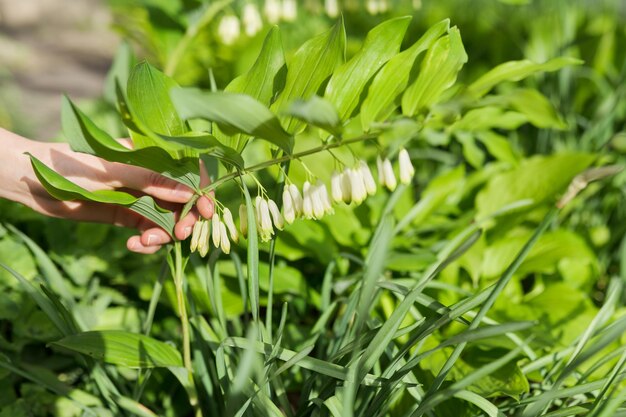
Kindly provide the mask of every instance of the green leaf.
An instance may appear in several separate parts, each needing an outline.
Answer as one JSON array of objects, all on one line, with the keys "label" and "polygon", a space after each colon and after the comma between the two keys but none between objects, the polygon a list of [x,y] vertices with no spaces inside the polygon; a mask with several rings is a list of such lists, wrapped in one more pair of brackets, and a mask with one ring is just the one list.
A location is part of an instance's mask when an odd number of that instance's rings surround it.
[{"label": "green leaf", "polygon": [[398,53],[405,33],[411,18],[409,15],[388,20],[375,27],[367,34],[362,47],[350,60],[339,67],[333,74],[326,88],[325,97],[337,108],[341,121],[348,119],[358,104],[363,90],[370,79],[388,60]]},{"label": "green leaf", "polygon": [[[296,99],[306,99],[317,93],[322,84],[344,60],[346,35],[343,20],[341,19],[330,30],[311,39],[301,46],[288,64],[288,69],[285,87],[271,108],[277,112],[283,112]],[[304,128],[304,123],[290,116],[281,118],[287,132],[295,134]]]},{"label": "green leaf", "polygon": [[564,130],[567,126],[557,112],[555,108],[545,96],[535,89],[516,89],[502,96],[506,103],[519,112],[525,115],[532,124],[540,128],[551,128]]},{"label": "green leaf", "polygon": [[418,56],[430,48],[440,36],[449,29],[449,18],[434,25],[416,42],[408,49],[389,60],[374,78],[361,108],[361,117],[363,129],[367,130],[373,121],[380,121],[386,118],[390,112],[395,106],[393,101],[406,89],[410,81],[411,71]]},{"label": "green leaf", "polygon": [[[226,92],[246,94],[256,99],[264,105],[269,106],[272,100],[280,89],[282,89],[284,82],[284,75],[286,71],[284,53],[281,40],[280,31],[278,27],[274,26],[268,33],[265,39],[260,53],[253,65],[248,72],[236,78],[229,83],[224,90]],[[241,151],[245,146],[249,137],[248,135],[238,134],[233,135],[230,139],[232,146]],[[219,140],[225,140],[227,135],[222,134],[219,130],[214,131]]]},{"label": "green leaf", "polygon": [[232,148],[225,145],[212,135],[204,133],[193,133],[191,132],[183,136],[172,137],[161,136],[162,139],[172,144],[180,145],[197,151],[202,154],[205,154],[216,158],[240,168],[244,168],[244,161],[239,152]]},{"label": "green leaf", "polygon": [[509,130],[514,130],[528,121],[527,117],[522,113],[507,111],[499,107],[489,106],[479,108],[470,110],[459,120],[454,123],[450,128],[453,131],[463,130],[464,131],[481,131],[495,128]]},{"label": "green leaf", "polygon": [[[153,132],[169,136],[179,136],[187,132],[187,127],[176,111],[170,99],[170,90],[179,86],[176,82],[146,62],[142,62],[133,69],[129,77],[127,89],[128,103],[132,109],[132,114]],[[133,138],[136,148],[140,148],[154,145],[153,140],[140,135]]]},{"label": "green leaf", "polygon": [[544,63],[536,63],[529,60],[511,61],[501,64],[489,71],[467,87],[467,93],[476,98],[482,97],[494,87],[499,84],[505,81],[519,81],[538,72],[550,72],[558,70],[566,66],[582,64],[582,61],[571,57],[559,57],[550,60]]},{"label": "green leaf", "polygon": [[270,110],[257,100],[247,95],[241,94],[218,92],[209,93],[193,88],[176,88],[171,93],[174,104],[184,119],[201,118],[216,122],[221,129],[228,134],[243,133],[266,140],[281,148],[289,154],[293,145],[291,136],[284,131],[277,118]]},{"label": "green leaf", "polygon": [[122,42],[118,48],[114,57],[112,65],[108,72],[106,77],[104,90],[103,94],[106,101],[114,106],[117,102],[116,93],[116,83],[120,83],[125,86],[129,77],[131,70],[135,61],[135,57],[131,48],[128,43]]},{"label": "green leaf", "polygon": [[481,191],[476,198],[477,216],[479,218],[486,216],[509,204],[522,200],[532,199],[535,205],[540,204],[549,199],[554,198],[557,193],[563,192],[573,177],[589,166],[596,159],[594,155],[583,153],[562,153],[551,156],[536,156],[523,161],[519,166],[513,169],[493,176]]},{"label": "green leaf", "polygon": [[307,123],[321,128],[337,136],[341,133],[340,119],[336,109],[329,101],[318,96],[314,95],[307,100],[295,100],[285,113]]},{"label": "green leaf", "polygon": [[147,336],[129,332],[110,330],[112,331],[90,331],[68,336],[58,341],[50,343],[51,345],[78,352],[107,363],[134,368],[177,367],[184,366],[179,352],[170,345]]},{"label": "green leaf", "polygon": [[198,189],[200,182],[198,158],[174,159],[170,154],[160,147],[152,146],[135,149],[129,149],[100,129],[65,96],[62,106],[62,119],[64,133],[74,151],[92,154],[109,161],[138,166],[149,169],[188,186],[193,189]]},{"label": "green leaf", "polygon": [[172,235],[174,226],[174,217],[173,213],[160,208],[150,196],[143,196],[138,198],[124,192],[111,190],[98,190],[91,192],[73,183],[51,169],[36,158],[30,155],[32,165],[36,175],[42,184],[51,195],[60,200],[82,200],[123,206],[149,219]]},{"label": "green leaf", "polygon": [[402,110],[404,115],[412,116],[436,103],[443,92],[454,84],[458,73],[468,58],[463,46],[459,30],[453,26],[447,35],[437,40],[433,46],[428,51],[421,66],[420,72],[417,79],[405,92],[402,98]]}]

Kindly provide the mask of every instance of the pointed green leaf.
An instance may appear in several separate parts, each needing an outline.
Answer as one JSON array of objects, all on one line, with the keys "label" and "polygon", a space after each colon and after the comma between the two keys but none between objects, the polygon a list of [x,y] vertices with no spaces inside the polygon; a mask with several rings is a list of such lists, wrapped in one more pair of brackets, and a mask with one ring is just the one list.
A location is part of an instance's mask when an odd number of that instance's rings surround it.
[{"label": "pointed green leaf", "polygon": [[313,96],[307,100],[297,100],[293,102],[285,113],[296,118],[323,129],[337,136],[341,131],[340,119],[336,109],[330,102],[325,99],[318,96]]},{"label": "pointed green leaf", "polygon": [[390,59],[374,78],[361,108],[361,117],[363,129],[367,130],[373,121],[382,121],[395,106],[394,101],[406,88],[410,81],[411,71],[418,56],[433,46],[436,40],[449,29],[449,18],[434,25],[416,42],[408,49]]},{"label": "pointed green leaf", "polygon": [[115,106],[117,100],[116,93],[116,83],[120,83],[126,87],[130,73],[135,61],[135,57],[131,48],[128,43],[122,42],[118,48],[114,57],[113,62],[106,76],[104,91],[104,97],[107,102]]},{"label": "pointed green leaf", "polygon": [[[345,30],[342,19],[328,31],[311,39],[299,48],[287,66],[288,68],[285,87],[271,108],[276,112],[285,111],[294,99],[306,99],[315,94],[323,83],[345,59]],[[287,132],[295,134],[304,129],[304,123],[292,117],[288,116],[281,118]]]},{"label": "pointed green leaf", "polygon": [[176,108],[184,119],[201,118],[217,123],[221,130],[231,134],[243,133],[269,141],[289,153],[292,147],[292,137],[284,131],[275,115],[261,103],[248,95],[222,92],[209,93],[193,88],[178,88],[172,90],[171,95]]},{"label": "pointed green leaf", "polygon": [[134,368],[177,367],[183,366],[180,354],[173,346],[144,335],[122,331],[90,331],[64,337],[58,341],[51,343],[51,345],[78,352],[107,363]]},{"label": "pointed green leaf", "polygon": [[31,155],[29,155],[31,159],[31,163],[37,177],[48,192],[54,197],[60,200],[82,200],[123,206],[149,219],[172,235],[174,226],[174,217],[173,213],[160,208],[150,196],[143,196],[138,198],[124,192],[111,190],[104,190],[88,191],[68,180],[53,170]]},{"label": "pointed green leaf", "polygon": [[483,96],[492,89],[496,85],[505,81],[519,81],[538,72],[549,72],[558,70],[566,66],[582,64],[582,61],[571,57],[558,57],[543,63],[536,63],[529,60],[511,61],[499,65],[488,72],[467,87],[467,93],[473,97],[478,98]]},{"label": "pointed green leaf", "polygon": [[468,58],[464,48],[458,28],[452,27],[447,35],[437,40],[433,46],[428,51],[421,66],[417,80],[406,90],[402,98],[402,110],[404,115],[412,116],[436,103],[443,92],[453,85],[461,68]]},{"label": "pointed green leaf", "polygon": [[362,47],[350,60],[339,67],[332,76],[327,86],[325,96],[337,109],[341,120],[347,120],[359,103],[362,92],[370,78],[390,59],[398,53],[411,17],[407,16],[388,20],[375,27],[367,34]]},{"label": "pointed green leaf", "polygon": [[244,162],[240,154],[234,149],[221,143],[217,138],[209,134],[197,133],[188,133],[187,135],[174,137],[161,136],[162,139],[167,141],[172,144],[180,145],[186,148],[194,149],[200,153],[209,155],[240,168],[243,168]]},{"label": "pointed green leaf", "polygon": [[[177,136],[186,133],[188,129],[183,121],[176,112],[170,98],[170,90],[179,86],[175,81],[144,61],[136,66],[129,76],[127,89],[128,103],[132,109],[133,115],[153,132],[169,136]],[[135,141],[135,147],[139,148],[154,145],[153,140],[139,135],[132,140]]]},{"label": "pointed green leaf", "polygon": [[153,146],[136,149],[130,149],[124,146],[100,129],[65,96],[62,107],[62,119],[64,133],[74,151],[91,154],[112,162],[116,162],[143,167],[162,174],[167,177],[182,183],[193,189],[197,189],[200,183],[199,166],[197,158],[186,158],[177,160],[164,150],[159,147]]},{"label": "pointed green leaf", "polygon": [[490,103],[494,103],[509,106],[527,117],[528,121],[539,128],[544,128],[565,129],[567,126],[556,110],[553,104],[545,96],[535,89],[520,88],[508,91],[503,95],[493,96],[487,96],[484,100]]}]

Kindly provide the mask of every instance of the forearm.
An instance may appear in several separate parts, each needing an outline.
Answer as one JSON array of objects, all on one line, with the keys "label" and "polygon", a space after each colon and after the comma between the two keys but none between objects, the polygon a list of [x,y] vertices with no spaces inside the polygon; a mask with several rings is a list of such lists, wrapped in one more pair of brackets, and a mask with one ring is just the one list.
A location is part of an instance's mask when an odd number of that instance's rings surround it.
[{"label": "forearm", "polygon": [[30,166],[28,158],[24,153],[32,151],[31,141],[15,134],[4,129],[0,128],[0,198],[3,198],[24,203],[24,184],[20,184],[24,179],[25,174],[30,170]]}]

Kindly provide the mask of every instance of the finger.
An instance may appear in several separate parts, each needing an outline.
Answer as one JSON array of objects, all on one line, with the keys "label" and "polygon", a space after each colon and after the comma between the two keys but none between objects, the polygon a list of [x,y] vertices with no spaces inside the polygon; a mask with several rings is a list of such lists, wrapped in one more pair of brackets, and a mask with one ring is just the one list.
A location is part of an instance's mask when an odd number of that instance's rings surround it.
[{"label": "finger", "polygon": [[191,199],[194,193],[192,189],[185,185],[163,176],[156,172],[144,168],[118,164],[110,169],[110,175],[114,179],[114,183],[118,188],[123,187],[127,187],[152,196],[160,200],[177,203],[185,203]]},{"label": "finger", "polygon": [[183,218],[178,221],[175,226],[174,230],[174,234],[178,240],[184,240],[188,238],[191,234],[194,226],[199,217],[197,210],[193,209]]},{"label": "finger", "polygon": [[128,250],[136,253],[145,254],[152,254],[156,252],[160,249],[160,246],[145,246],[142,244],[140,236],[131,236],[127,241],[127,246]]},{"label": "finger", "polygon": [[213,216],[214,210],[214,202],[212,198],[207,196],[200,196],[197,201],[196,206],[199,212],[204,218],[209,219]]},{"label": "finger", "polygon": [[155,246],[160,246],[167,243],[171,242],[171,236],[162,229],[157,227],[153,227],[146,230],[141,234],[140,239],[142,245],[146,247]]}]

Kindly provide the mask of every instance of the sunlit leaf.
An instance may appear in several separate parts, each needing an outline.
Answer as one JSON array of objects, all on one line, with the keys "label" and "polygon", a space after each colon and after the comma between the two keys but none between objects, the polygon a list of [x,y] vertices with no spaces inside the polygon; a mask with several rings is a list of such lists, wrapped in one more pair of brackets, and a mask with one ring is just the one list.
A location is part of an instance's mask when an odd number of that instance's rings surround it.
[{"label": "sunlit leaf", "polygon": [[297,100],[292,103],[285,113],[289,115],[325,130],[338,136],[341,131],[340,120],[336,108],[328,101],[318,96],[313,96],[307,100]]}]

